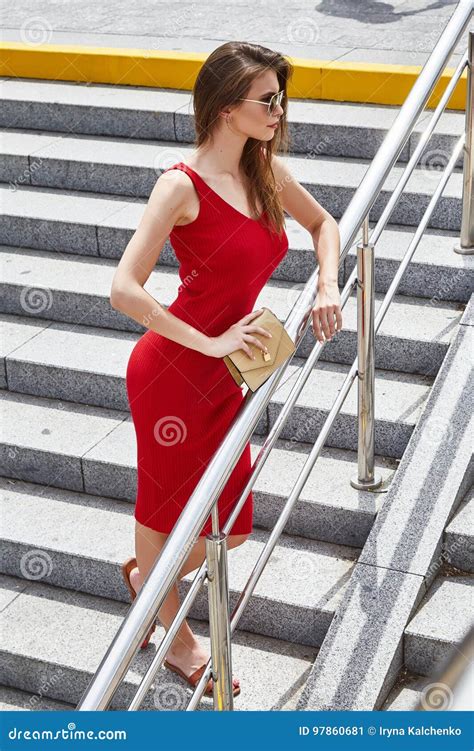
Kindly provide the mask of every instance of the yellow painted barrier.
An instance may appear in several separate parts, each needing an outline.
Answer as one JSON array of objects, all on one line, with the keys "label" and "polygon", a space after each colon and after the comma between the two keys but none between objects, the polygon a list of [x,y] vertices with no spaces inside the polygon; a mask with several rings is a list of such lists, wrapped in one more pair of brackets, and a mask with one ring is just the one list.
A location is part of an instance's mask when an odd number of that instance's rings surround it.
[{"label": "yellow painted barrier", "polygon": [[[23,43],[0,42],[0,76],[64,81],[87,82],[191,90],[200,67],[207,57],[207,53],[198,53],[139,49],[97,48],[80,45],[31,45]],[[294,67],[294,74],[288,89],[288,95],[293,98],[301,98],[376,104],[402,105],[423,66],[303,59],[288,57]],[[464,71],[448,103],[448,109],[465,110],[467,70]],[[446,68],[439,80],[428,103],[429,108],[435,107],[455,69]]]}]

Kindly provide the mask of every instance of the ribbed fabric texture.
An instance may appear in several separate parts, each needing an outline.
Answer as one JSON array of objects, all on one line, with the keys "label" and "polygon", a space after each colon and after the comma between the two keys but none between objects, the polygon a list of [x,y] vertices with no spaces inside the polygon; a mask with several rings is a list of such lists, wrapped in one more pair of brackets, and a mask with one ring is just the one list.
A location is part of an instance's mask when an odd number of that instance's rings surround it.
[{"label": "ribbed fabric texture", "polygon": [[[209,357],[175,342],[148,329],[136,343],[129,358],[126,375],[127,393],[137,441],[137,490],[135,517],[142,525],[169,534],[244,400],[242,388],[235,383],[222,358]],[[175,225],[169,237],[178,259],[181,283],[177,296],[168,309],[177,317],[209,336],[217,336],[254,309],[259,293],[288,250],[288,239],[284,230],[279,236],[271,232],[258,220],[250,219],[229,204],[207,185],[193,169],[180,162],[168,169],[182,169],[193,182],[200,200],[198,219],[186,225]],[[250,442],[246,446],[218,499],[219,522],[222,528],[251,473]],[[253,495],[250,491],[230,534],[247,534],[252,531]],[[212,531],[210,515],[200,533],[201,537]]]}]

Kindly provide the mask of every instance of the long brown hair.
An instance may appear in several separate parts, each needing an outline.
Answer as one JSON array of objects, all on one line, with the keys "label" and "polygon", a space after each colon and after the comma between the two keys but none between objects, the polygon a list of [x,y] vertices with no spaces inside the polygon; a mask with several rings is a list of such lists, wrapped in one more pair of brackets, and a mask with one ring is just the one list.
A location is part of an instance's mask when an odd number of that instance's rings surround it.
[{"label": "long brown hair", "polygon": [[284,225],[284,212],[278,195],[279,191],[271,165],[271,155],[282,151],[287,153],[289,141],[287,123],[287,83],[293,72],[293,66],[282,54],[260,45],[232,40],[221,45],[212,52],[200,68],[193,90],[193,98],[196,138],[196,146],[199,147],[212,139],[212,133],[219,121],[219,112],[226,107],[238,103],[240,97],[247,97],[252,81],[267,69],[274,70],[278,79],[279,89],[285,92],[281,105],[284,111],[274,137],[269,141],[262,141],[249,137],[244,146],[240,164],[243,173],[247,179],[249,201],[253,214],[257,214],[257,198],[268,218],[270,228],[280,233]]}]

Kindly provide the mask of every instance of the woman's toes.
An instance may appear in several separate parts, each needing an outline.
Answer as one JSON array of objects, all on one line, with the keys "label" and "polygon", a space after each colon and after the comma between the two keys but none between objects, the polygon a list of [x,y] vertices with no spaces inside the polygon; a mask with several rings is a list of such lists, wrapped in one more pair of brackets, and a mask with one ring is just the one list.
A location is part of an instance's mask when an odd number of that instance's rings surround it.
[{"label": "woman's toes", "polygon": [[[240,681],[239,679],[234,677],[233,680],[233,686],[236,687],[240,687]],[[213,687],[213,681],[210,677],[208,685],[206,688],[206,691],[209,686],[209,690],[211,690]]]}]

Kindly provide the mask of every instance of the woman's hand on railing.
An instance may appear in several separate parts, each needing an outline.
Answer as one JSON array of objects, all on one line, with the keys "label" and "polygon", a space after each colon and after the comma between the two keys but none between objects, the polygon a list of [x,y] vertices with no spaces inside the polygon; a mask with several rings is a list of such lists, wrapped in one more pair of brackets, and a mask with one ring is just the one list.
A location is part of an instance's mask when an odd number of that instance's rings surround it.
[{"label": "woman's hand on railing", "polygon": [[328,282],[318,284],[318,290],[312,310],[312,329],[314,334],[318,341],[322,343],[326,340],[330,340],[338,332],[342,329],[341,299],[339,289],[337,282]]},{"label": "woman's hand on railing", "polygon": [[264,309],[258,309],[248,314],[231,326],[222,334],[216,337],[209,337],[205,350],[203,353],[212,357],[221,358],[228,355],[236,350],[241,349],[247,354],[250,359],[256,359],[247,343],[248,341],[260,348],[263,352],[266,351],[266,345],[260,341],[257,337],[253,336],[251,332],[257,333],[267,337],[272,337],[271,333],[266,329],[250,322],[262,313]]}]

